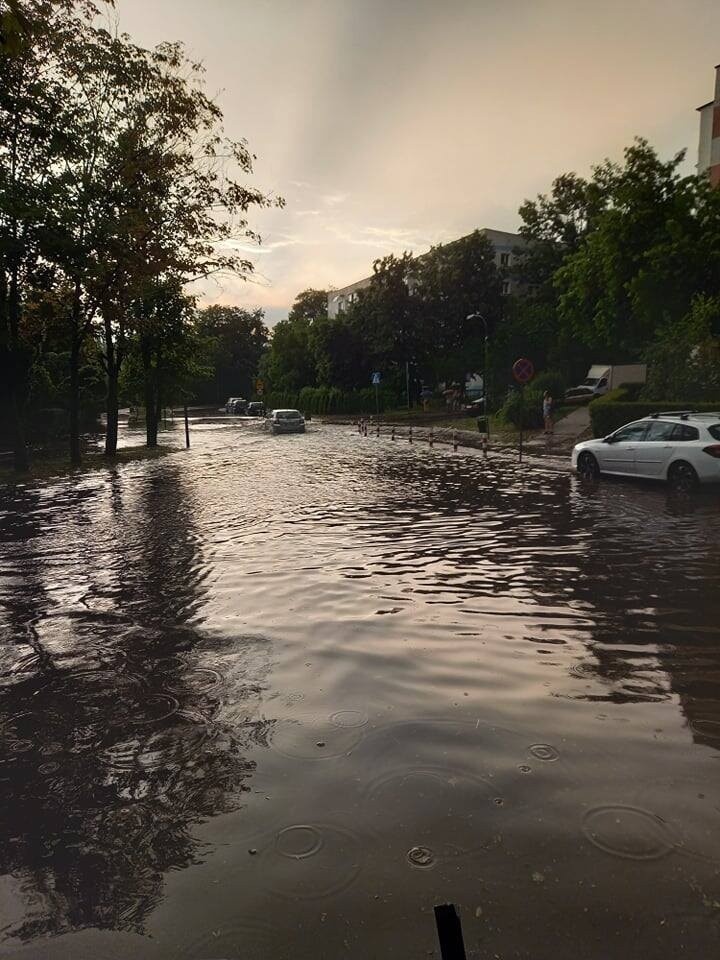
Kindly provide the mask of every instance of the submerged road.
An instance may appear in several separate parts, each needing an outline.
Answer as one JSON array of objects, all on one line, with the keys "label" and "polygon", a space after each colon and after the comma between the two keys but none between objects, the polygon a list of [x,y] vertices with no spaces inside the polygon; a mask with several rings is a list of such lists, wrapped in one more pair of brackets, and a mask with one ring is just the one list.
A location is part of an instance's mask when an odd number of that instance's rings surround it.
[{"label": "submerged road", "polygon": [[269,958],[418,958],[437,955],[432,905],[450,900],[459,907],[470,957],[578,958],[712,956],[720,930],[720,499],[717,492],[678,501],[659,488],[607,481],[590,488],[533,460],[519,468],[512,458],[359,437],[352,427],[309,425],[306,436],[267,436],[249,421],[195,421],[191,450],[88,475],[0,490],[0,957]]}]

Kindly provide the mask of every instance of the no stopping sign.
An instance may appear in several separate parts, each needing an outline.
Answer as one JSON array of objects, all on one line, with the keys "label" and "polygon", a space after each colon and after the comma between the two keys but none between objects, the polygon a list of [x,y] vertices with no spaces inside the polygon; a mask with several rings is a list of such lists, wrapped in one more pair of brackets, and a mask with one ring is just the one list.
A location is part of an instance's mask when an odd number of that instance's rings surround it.
[{"label": "no stopping sign", "polygon": [[526,384],[534,377],[534,366],[531,360],[524,358],[519,358],[514,364],[512,368],[513,375],[516,381],[521,384]]}]

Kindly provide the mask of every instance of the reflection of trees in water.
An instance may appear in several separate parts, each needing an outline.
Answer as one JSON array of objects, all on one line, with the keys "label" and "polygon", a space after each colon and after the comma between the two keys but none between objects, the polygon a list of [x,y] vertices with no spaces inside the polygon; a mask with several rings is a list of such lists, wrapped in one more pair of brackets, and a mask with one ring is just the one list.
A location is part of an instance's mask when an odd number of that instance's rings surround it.
[{"label": "reflection of trees in water", "polygon": [[[236,807],[254,767],[247,754],[254,745],[266,745],[273,724],[256,716],[259,697],[271,665],[269,644],[263,638],[222,639],[204,634],[189,618],[202,606],[204,565],[192,519],[192,504],[178,473],[170,468],[162,475],[136,482],[119,503],[116,489],[109,513],[99,504],[91,524],[117,524],[110,536],[86,537],[85,569],[98,568],[81,604],[50,610],[40,576],[15,589],[16,621],[24,620],[21,641],[31,624],[38,643],[16,646],[10,672],[0,679],[0,782],[5,797],[0,812],[0,873],[16,877],[26,897],[26,916],[4,935],[25,939],[85,926],[141,930],[146,916],[162,897],[163,873],[195,863],[204,854],[193,834],[193,825]],[[24,555],[29,570],[41,566],[34,545]],[[36,507],[26,503],[26,521]],[[28,526],[21,538],[28,545]]]}]

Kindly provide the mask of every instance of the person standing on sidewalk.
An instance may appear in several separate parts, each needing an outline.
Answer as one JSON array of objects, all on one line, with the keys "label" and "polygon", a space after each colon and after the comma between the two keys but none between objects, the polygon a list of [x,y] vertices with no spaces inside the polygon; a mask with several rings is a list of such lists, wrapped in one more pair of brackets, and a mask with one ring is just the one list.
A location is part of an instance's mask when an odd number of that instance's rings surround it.
[{"label": "person standing on sidewalk", "polygon": [[545,435],[553,435],[554,426],[552,417],[553,407],[553,399],[548,390],[545,390],[543,397],[543,409],[544,431]]}]

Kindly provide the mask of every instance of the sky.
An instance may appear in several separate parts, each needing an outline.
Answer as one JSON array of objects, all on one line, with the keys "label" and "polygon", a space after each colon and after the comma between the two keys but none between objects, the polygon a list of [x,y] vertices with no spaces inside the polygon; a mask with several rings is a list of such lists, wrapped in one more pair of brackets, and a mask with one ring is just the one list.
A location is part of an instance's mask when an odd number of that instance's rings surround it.
[{"label": "sky", "polygon": [[262,244],[249,250],[256,272],[251,283],[229,278],[204,283],[203,301],[264,308],[269,325],[284,317],[298,292],[306,288],[340,287],[371,274],[373,260],[388,253],[417,252],[483,227],[515,231],[519,225],[518,208],[524,199],[546,191],[556,175],[571,170],[583,175],[606,156],[617,159],[635,135],[644,136],[666,157],[686,148],[688,173],[697,160],[699,121],[695,108],[713,98],[715,64],[720,63],[720,0],[202,0],[115,0],[120,28],[146,47],[165,40],[183,41],[190,56],[205,63],[207,92],[222,106],[228,136],[246,139],[257,158],[251,183],[286,200],[286,208],[250,212],[250,226],[262,235]]}]

